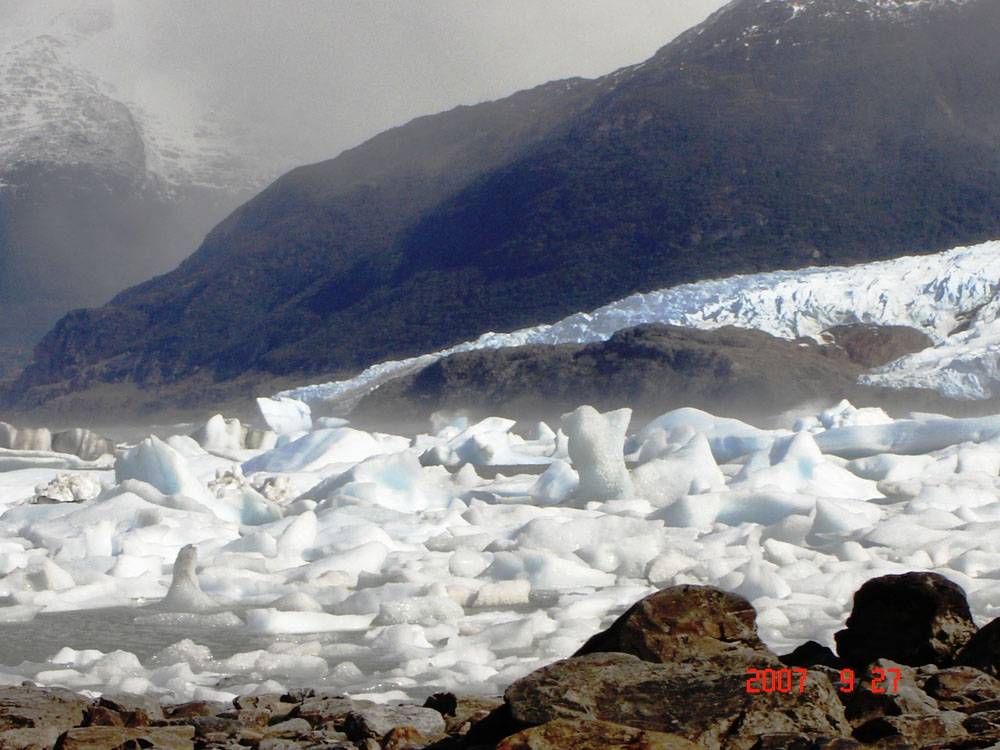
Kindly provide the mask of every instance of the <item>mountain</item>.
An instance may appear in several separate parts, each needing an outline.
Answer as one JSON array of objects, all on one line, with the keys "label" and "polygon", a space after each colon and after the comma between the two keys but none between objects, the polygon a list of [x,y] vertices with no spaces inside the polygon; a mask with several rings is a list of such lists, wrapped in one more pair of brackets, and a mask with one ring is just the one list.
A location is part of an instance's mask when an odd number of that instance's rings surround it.
[{"label": "mountain", "polygon": [[458,408],[520,416],[559,415],[583,402],[614,409],[626,403],[658,413],[680,405],[699,405],[733,415],[771,415],[809,401],[849,398],[852,402],[957,414],[986,414],[1000,408],[1000,375],[996,358],[1000,337],[1000,240],[972,246],[849,266],[814,267],[712,279],[632,295],[588,312],[578,312],[556,322],[503,333],[490,333],[442,350],[407,359],[382,362],[349,379],[301,386],[277,395],[309,403],[313,412],[387,421],[419,421],[438,408]]},{"label": "mountain", "polygon": [[1000,5],[990,0],[736,0],[641,63],[598,79],[555,82],[501,100],[422,118],[378,136],[332,160],[292,171],[229,216],[177,270],[122,292],[104,307],[70,313],[45,336],[11,395],[25,403],[103,383],[129,382],[148,387],[201,379],[352,371],[376,361],[433,350],[483,333],[546,322],[635,293],[705,278],[811,265],[847,264],[937,250],[1000,236],[1000,61],[994,52]]},{"label": "mountain", "polygon": [[29,360],[33,346],[60,317],[73,308],[103,304],[122,288],[174,267],[218,220],[261,187],[264,178],[214,142],[185,144],[146,113],[119,99],[113,89],[73,61],[72,46],[54,35],[40,35],[0,45],[0,303],[5,313],[0,319],[0,368],[18,369]]}]

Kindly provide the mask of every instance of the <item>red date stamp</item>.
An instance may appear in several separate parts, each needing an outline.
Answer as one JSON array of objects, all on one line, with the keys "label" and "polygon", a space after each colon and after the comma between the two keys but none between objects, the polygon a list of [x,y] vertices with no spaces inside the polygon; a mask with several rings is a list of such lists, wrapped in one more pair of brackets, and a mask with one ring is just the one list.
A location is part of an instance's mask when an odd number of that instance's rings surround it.
[{"label": "red date stamp", "polygon": [[[789,693],[795,691],[802,693],[805,689],[805,682],[809,672],[803,668],[779,669],[780,670],[748,668],[746,672],[748,676],[746,683],[746,693],[769,693],[774,692]],[[873,693],[896,693],[901,673],[900,669],[891,669],[873,668],[871,678],[871,689]],[[855,672],[850,669],[840,670],[840,692],[853,692],[855,685]]]}]

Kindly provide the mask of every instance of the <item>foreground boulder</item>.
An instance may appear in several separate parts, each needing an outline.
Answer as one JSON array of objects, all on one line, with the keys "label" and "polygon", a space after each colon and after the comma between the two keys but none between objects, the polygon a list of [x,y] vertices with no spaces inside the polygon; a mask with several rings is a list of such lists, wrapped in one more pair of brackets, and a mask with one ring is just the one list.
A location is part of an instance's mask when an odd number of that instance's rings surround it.
[{"label": "foreground boulder", "polygon": [[811,732],[834,737],[848,737],[850,730],[841,702],[827,677],[820,673],[810,674],[801,689],[785,692],[747,692],[747,669],[783,669],[776,657],[744,648],[728,653],[683,663],[653,664],[626,653],[595,653],[566,659],[537,671],[514,683],[504,694],[514,723],[525,725],[540,725],[559,719],[606,721],[649,731],[676,734],[710,750],[751,748],[760,734],[776,732]]},{"label": "foreground boulder", "polygon": [[940,574],[925,572],[913,572],[900,575],[889,575],[867,581],[854,595],[853,609],[844,629],[835,634],[838,654],[846,663],[863,667],[881,657],[912,666],[930,664],[949,666],[977,631],[963,589]]},{"label": "foreground boulder", "polygon": [[709,586],[679,585],[659,591],[637,602],[606,630],[592,637],[575,654],[580,655],[601,652],[621,652],[631,654],[646,661],[663,663],[702,659],[741,647],[771,655],[756,632],[756,613],[749,601],[742,596]]}]

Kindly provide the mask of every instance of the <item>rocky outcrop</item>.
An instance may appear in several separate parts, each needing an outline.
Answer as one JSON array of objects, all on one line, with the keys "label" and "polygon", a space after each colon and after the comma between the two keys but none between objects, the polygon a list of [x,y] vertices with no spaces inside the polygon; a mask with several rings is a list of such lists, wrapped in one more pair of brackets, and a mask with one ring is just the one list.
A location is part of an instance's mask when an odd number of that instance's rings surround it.
[{"label": "rocky outcrop", "polygon": [[[730,327],[713,330],[699,330],[661,324],[647,324],[615,332],[608,341],[589,344],[539,345],[460,352],[436,361],[419,370],[386,383],[360,401],[352,413],[352,420],[385,417],[419,419],[439,409],[471,408],[491,413],[531,416],[557,416],[584,401],[603,411],[628,405],[640,412],[660,413],[683,405],[718,412],[773,414],[810,400],[847,398],[863,402],[865,389],[854,383],[863,369],[923,348],[931,342],[923,333],[902,327],[882,328],[867,326],[841,328],[836,343],[818,345],[812,341],[788,341],[760,331]],[[864,349],[851,343],[865,336],[884,343]]]},{"label": "rocky outcrop", "polygon": [[645,661],[663,663],[680,662],[712,656],[742,648],[771,655],[769,651],[760,640],[756,631],[756,612],[744,597],[712,587],[691,585],[680,585],[663,590],[647,597],[635,604],[607,629],[591,638],[576,652],[575,656],[604,652],[618,652],[631,654]]}]

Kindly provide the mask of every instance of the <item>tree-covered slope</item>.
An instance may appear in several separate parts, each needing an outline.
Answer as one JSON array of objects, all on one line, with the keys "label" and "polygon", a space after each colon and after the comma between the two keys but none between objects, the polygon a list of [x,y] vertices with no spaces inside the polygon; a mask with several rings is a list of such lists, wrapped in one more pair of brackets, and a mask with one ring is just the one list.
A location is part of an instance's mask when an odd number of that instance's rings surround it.
[{"label": "tree-covered slope", "polygon": [[886,0],[737,0],[642,64],[597,80],[557,82],[503,100],[420,119],[386,133],[328,162],[294,170],[229,217],[178,270],[121,293],[105,308],[72,313],[46,336],[15,392],[61,382],[49,392],[124,380],[153,385],[207,372],[223,379],[247,372],[270,373],[348,371],[374,361],[437,348],[481,333],[546,321],[640,291],[705,277],[816,264],[841,264],[946,248],[1000,235],[1000,60],[994,53],[1000,6],[990,0],[897,3]]}]

